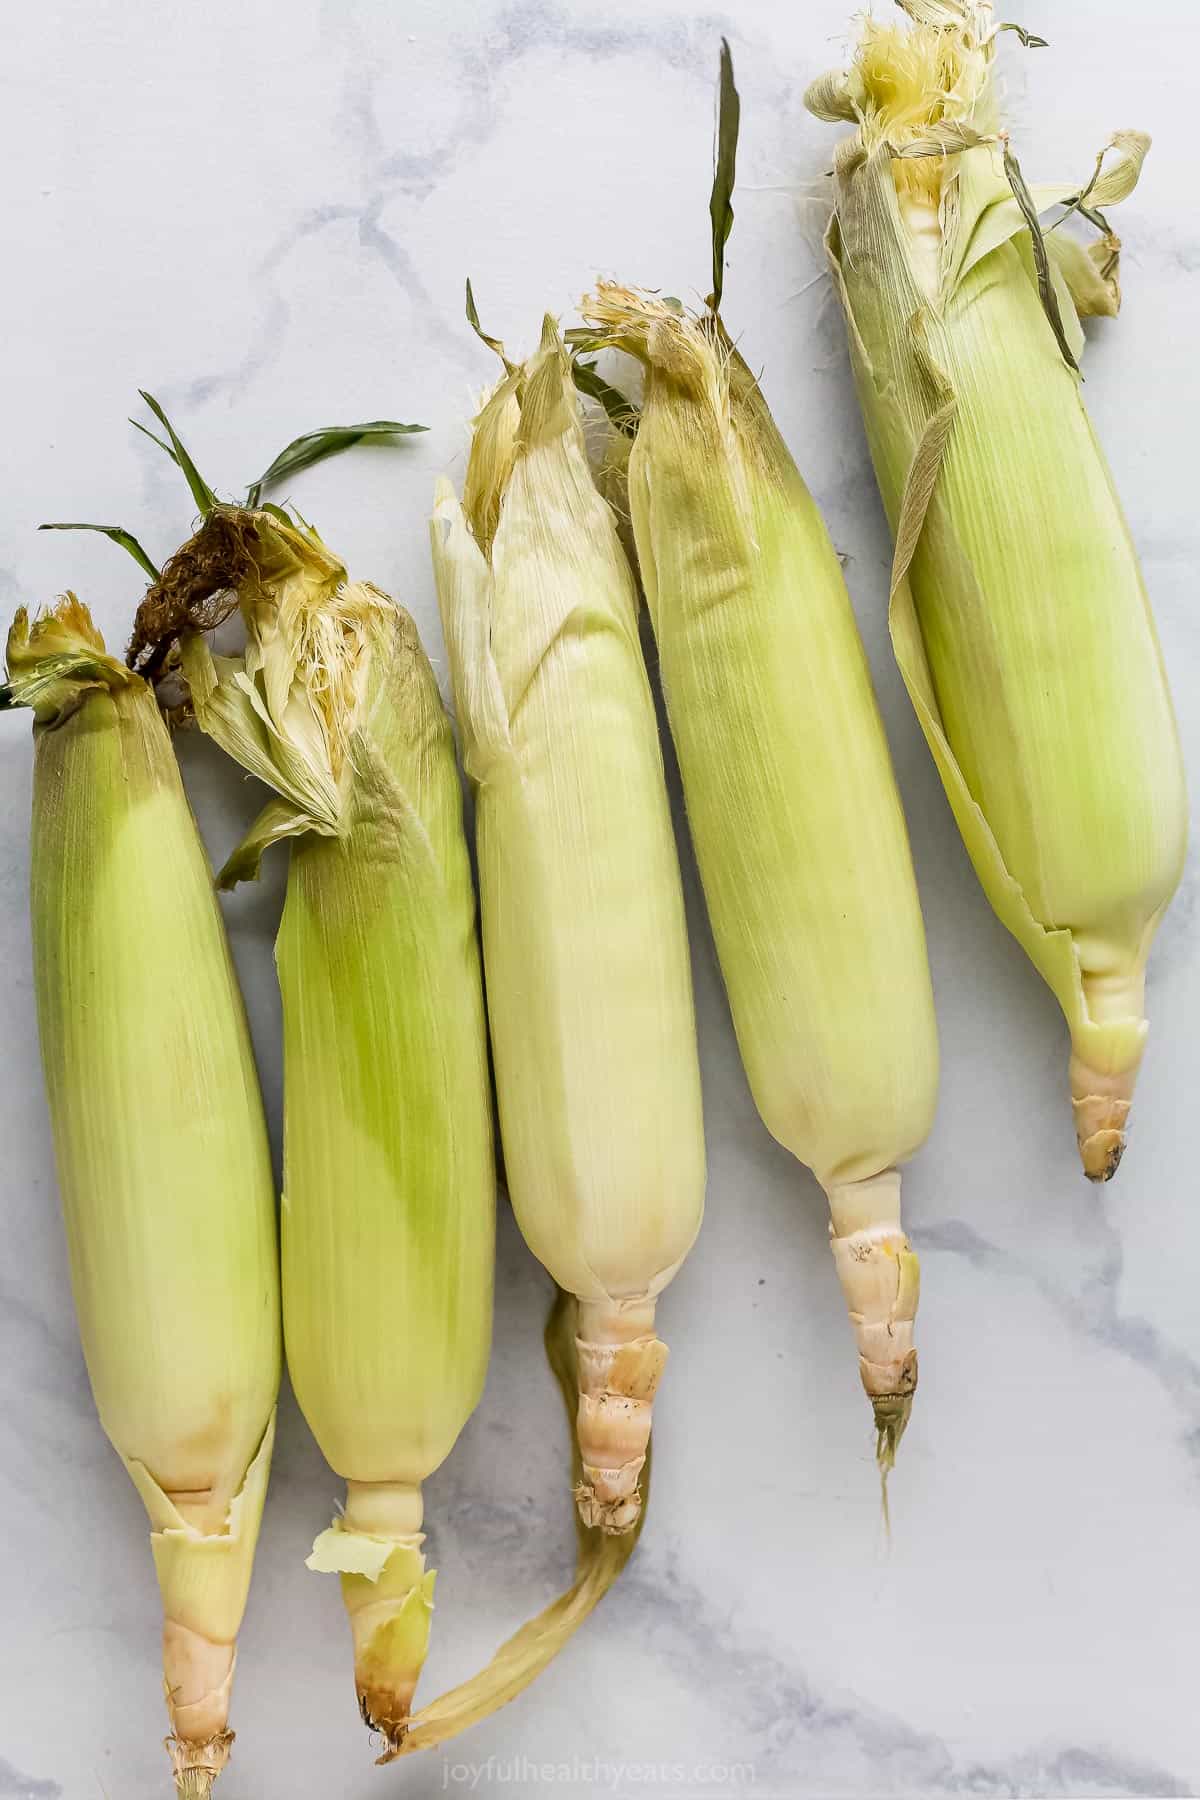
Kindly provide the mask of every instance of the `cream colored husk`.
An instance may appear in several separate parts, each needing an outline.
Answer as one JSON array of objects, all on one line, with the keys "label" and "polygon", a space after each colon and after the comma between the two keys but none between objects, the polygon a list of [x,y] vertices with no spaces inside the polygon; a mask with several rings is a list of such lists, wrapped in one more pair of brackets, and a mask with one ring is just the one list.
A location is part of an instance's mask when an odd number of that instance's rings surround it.
[{"label": "cream colored husk", "polygon": [[583,1520],[619,1534],[635,1522],[655,1386],[667,1353],[654,1330],[656,1300],[687,1254],[701,1222],[705,1169],[697,1050],[683,902],[653,705],[638,638],[636,592],[612,516],[591,478],[566,357],[553,321],[547,319],[538,353],[503,381],[477,418],[463,503],[441,482],[432,519],[433,554],[465,764],[474,792],[488,998],[506,1169],[516,1215],[528,1244],[562,1288],[581,1300],[578,1431],[583,1468],[578,1497]]}]

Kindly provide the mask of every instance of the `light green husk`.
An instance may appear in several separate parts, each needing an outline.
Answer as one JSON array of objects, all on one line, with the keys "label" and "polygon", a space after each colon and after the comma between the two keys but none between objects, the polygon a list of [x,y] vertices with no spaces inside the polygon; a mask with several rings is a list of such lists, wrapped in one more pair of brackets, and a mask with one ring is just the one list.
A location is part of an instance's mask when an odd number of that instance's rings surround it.
[{"label": "light green husk", "polygon": [[[853,120],[857,131],[838,148],[828,256],[847,317],[851,359],[879,484],[896,538],[890,617],[896,656],[969,853],[990,902],[1056,995],[1071,1031],[1071,1090],[1084,1172],[1098,1180],[1115,1173],[1145,1034],[1143,973],[1152,936],[1179,879],[1185,850],[1186,798],[1176,729],[1153,623],[1131,538],[1085,409],[1075,364],[1084,346],[1080,317],[1119,309],[1118,242],[1102,212],[1133,190],[1149,140],[1138,132],[1117,132],[1088,181],[1026,187],[1001,127],[990,71],[996,41],[988,8],[968,0],[903,0],[911,25],[864,24],[852,69],[813,84],[807,103],[820,116]],[[1037,217],[1058,203],[1085,214],[1102,235],[1090,248]]]},{"label": "light green husk", "polygon": [[223,885],[256,874],[264,849],[285,838],[291,844],[287,896],[276,948],[284,1027],[283,1307],[289,1369],[299,1403],[329,1463],[349,1483],[345,1514],[317,1539],[309,1567],[339,1573],[353,1632],[357,1691],[364,1720],[385,1738],[384,1762],[399,1751],[428,1641],[434,1579],[421,1554],[421,1482],[444,1462],[482,1391],[490,1345],[495,1191],[485,1030],[471,886],[452,736],[433,675],[409,616],[374,587],[348,581],[344,568],[311,529],[274,514],[219,509],[201,530],[189,567],[206,561],[205,545],[226,543],[247,641],[242,658],[214,657],[202,635],[184,636],[181,663],[199,725],[276,793],[220,874]]},{"label": "light green husk", "polygon": [[654,1336],[654,1302],[682,1262],[700,1226],[705,1176],[699,1073],[683,901],[653,704],[638,638],[636,591],[611,512],[598,493],[589,468],[568,357],[549,317],[536,355],[507,374],[478,415],[461,506],[447,481],[438,488],[430,535],[467,774],[473,785],[489,1010],[508,1186],[521,1231],[557,1283],[581,1302],[578,1431],[585,1473],[578,1495],[583,1522],[618,1534],[631,1528],[640,1506],[637,1481],[649,1436],[653,1395],[667,1350]]},{"label": "light green husk", "polygon": [[7,705],[30,705],[35,715],[31,912],[41,1046],[75,1299],[86,1361],[101,1421],[146,1506],[164,1611],[164,1679],[173,1735],[168,1740],[180,1794],[206,1796],[229,1751],[228,1697],[269,1470],[280,1365],[279,1290],[273,1179],[258,1083],[240,995],[206,861],[152,689],[108,655],[86,609],[71,595],[32,624],[21,610],[9,634]]},{"label": "light green husk", "polygon": [[889,1468],[909,1414],[918,1365],[912,1339],[919,1269],[900,1222],[898,1165],[921,1145],[932,1120],[937,1084],[936,1033],[922,922],[899,797],[841,570],[818,513],[772,421],[759,387],[711,311],[698,318],[656,296],[603,282],[583,307],[600,340],[635,354],[646,367],[645,398],[627,472],[633,527],[699,868],[744,1064],[759,1111],[774,1136],[814,1170],[830,1198],[834,1255],[856,1335],[863,1383],[875,1409],[880,1467]]}]

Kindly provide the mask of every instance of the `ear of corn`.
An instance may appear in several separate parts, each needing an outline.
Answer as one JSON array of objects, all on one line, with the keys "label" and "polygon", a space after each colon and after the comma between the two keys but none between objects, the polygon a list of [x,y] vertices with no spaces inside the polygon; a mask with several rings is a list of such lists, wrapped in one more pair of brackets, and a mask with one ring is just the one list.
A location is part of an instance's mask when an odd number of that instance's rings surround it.
[{"label": "ear of corn", "polygon": [[699,867],[743,1061],[759,1111],[774,1136],[815,1172],[830,1200],[834,1257],[857,1338],[862,1380],[873,1403],[885,1470],[908,1417],[918,1367],[912,1339],[919,1269],[900,1222],[898,1164],[913,1153],[930,1130],[937,1084],[936,1033],[921,917],[899,796],[841,570],[817,510],[773,424],[760,390],[712,312],[695,319],[675,303],[606,282],[583,305],[601,340],[634,353],[646,368],[646,392],[627,472],[633,525]]},{"label": "ear of corn", "polygon": [[101,1421],[147,1508],[164,1612],[163,1659],[173,1761],[181,1795],[204,1796],[228,1756],[230,1683],[269,1471],[280,1366],[279,1302],[273,1182],[260,1096],[243,1009],[205,857],[152,690],[106,652],[85,608],[70,596],[33,624],[20,612],[9,635],[7,704],[29,705],[36,714],[31,897],[39,1029],[74,1292],[86,1361]]},{"label": "ear of corn", "polygon": [[494,1179],[485,1035],[471,885],[452,739],[433,675],[408,615],[374,587],[348,581],[343,567],[311,530],[272,514],[215,513],[196,540],[195,562],[225,542],[247,636],[242,658],[213,656],[202,636],[185,637],[181,660],[198,721],[239,763],[274,787],[274,796],[220,875],[225,884],[255,873],[264,848],[285,838],[291,844],[287,895],[276,951],[283,1006],[285,1162],[282,1238],[284,1323],[289,1368],[300,1405],[329,1463],[349,1484],[345,1511],[317,1540],[308,1566],[339,1573],[353,1634],[357,1690],[364,1719],[386,1739],[385,1761],[400,1748],[428,1641],[434,1576],[423,1565],[421,1484],[446,1458],[482,1391],[490,1345],[494,1223]]},{"label": "ear of corn", "polygon": [[598,495],[588,466],[568,362],[554,322],[547,318],[537,355],[508,374],[477,418],[462,506],[447,481],[439,485],[432,523],[433,554],[467,774],[473,784],[489,1009],[506,1169],[516,1215],[528,1243],[562,1288],[579,1298],[579,1436],[584,1472],[578,1495],[583,1521],[620,1534],[635,1522],[653,1398],[667,1350],[654,1333],[655,1301],[682,1262],[700,1226],[705,1172],[698,1064],[682,894],[653,705],[638,639],[636,593],[609,509]]},{"label": "ear of corn", "polygon": [[[1131,192],[1149,141],[1139,132],[1117,133],[1088,182],[1026,187],[1000,126],[990,72],[996,39],[988,8],[971,0],[905,1],[910,27],[865,23],[852,69],[814,84],[807,101],[816,113],[857,124],[835,158],[836,205],[826,244],[847,318],[852,364],[879,483],[896,538],[890,619],[897,658],[975,868],[991,903],[1056,995],[1071,1031],[1071,1089],[1084,1172],[1098,1180],[1115,1173],[1145,1036],[1144,971],[1151,938],[1179,879],[1185,849],[1186,803],[1176,728],[1146,593],[1113,483],[1084,408],[1075,364],[1083,345],[1079,316],[1118,310],[1118,243],[1102,211]],[[1086,214],[1103,235],[1086,251],[1066,230],[1041,229],[1037,215],[1058,202]]]}]

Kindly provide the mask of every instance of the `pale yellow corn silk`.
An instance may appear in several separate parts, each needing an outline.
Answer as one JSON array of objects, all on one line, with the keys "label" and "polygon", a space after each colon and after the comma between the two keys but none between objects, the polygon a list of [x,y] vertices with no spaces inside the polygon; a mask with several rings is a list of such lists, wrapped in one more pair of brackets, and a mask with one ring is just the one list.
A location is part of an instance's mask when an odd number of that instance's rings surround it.
[{"label": "pale yellow corn silk", "polygon": [[181,1795],[205,1796],[229,1754],[229,1689],[269,1471],[280,1363],[279,1291],[273,1178],[258,1083],[240,996],[206,860],[152,690],[107,653],[85,607],[69,596],[32,624],[22,610],[9,635],[7,705],[29,705],[35,713],[31,898],[36,996],[48,1100],[81,1337],[100,1418],[146,1506],[164,1612],[164,1680],[173,1736],[168,1741]]},{"label": "pale yellow corn silk", "polygon": [[[906,3],[908,24],[864,23],[852,68],[814,84],[807,102],[820,116],[850,119],[858,127],[835,155],[835,204],[826,247],[847,318],[851,357],[875,468],[896,539],[890,618],[897,659],[986,896],[1057,997],[1071,1031],[1071,1092],[1083,1168],[1092,1179],[1109,1179],[1121,1158],[1133,1085],[1145,1042],[1144,975],[1151,939],[1181,875],[1187,830],[1184,774],[1167,682],[1136,554],[1071,362],[1083,352],[1080,317],[1119,309],[1119,243],[1103,212],[1133,190],[1150,140],[1141,132],[1119,131],[1080,180],[1025,187],[999,123],[991,72],[998,35],[983,5]],[[1100,238],[1086,247],[1073,233],[1080,219],[1029,224],[1053,208],[1085,216]]]},{"label": "pale yellow corn silk", "polygon": [[220,875],[225,885],[256,874],[265,848],[285,838],[291,844],[287,895],[276,948],[284,1027],[283,1311],[289,1369],[300,1405],[330,1465],[348,1482],[345,1512],[316,1540],[309,1567],[339,1573],[353,1637],[357,1693],[364,1720],[384,1738],[384,1762],[403,1744],[416,1682],[428,1647],[434,1575],[424,1569],[421,1484],[446,1458],[481,1395],[490,1345],[495,1186],[485,1030],[471,882],[452,736],[433,674],[409,615],[376,588],[353,581],[311,528],[264,511],[202,527],[242,544],[234,576],[247,641],[241,657],[214,656],[202,635],[185,635],[179,658],[199,725],[275,793]]},{"label": "pale yellow corn silk", "polygon": [[937,1085],[936,1032],[921,916],[899,795],[840,567],[820,517],[774,425],[759,387],[711,311],[697,318],[655,295],[603,282],[583,305],[601,340],[633,353],[646,367],[645,399],[627,470],[632,519],[696,852],[743,1061],[759,1111],[774,1136],[814,1170],[830,1198],[835,1261],[855,1328],[862,1380],[875,1409],[881,1466],[889,1467],[909,1413],[918,1365],[912,1339],[918,1267],[900,1223],[898,1164],[914,1152],[930,1130]]},{"label": "pale yellow corn silk", "polygon": [[523,1235],[557,1283],[580,1302],[578,1434],[584,1469],[577,1496],[584,1523],[618,1534],[635,1524],[654,1394],[667,1352],[654,1333],[655,1301],[685,1258],[701,1222],[705,1171],[698,1060],[682,891],[653,704],[638,637],[636,591],[612,515],[591,475],[568,359],[555,323],[547,318],[538,352],[508,373],[476,418],[462,505],[448,482],[439,484],[430,532],[466,771],[473,785],[489,1010],[508,1186]]}]

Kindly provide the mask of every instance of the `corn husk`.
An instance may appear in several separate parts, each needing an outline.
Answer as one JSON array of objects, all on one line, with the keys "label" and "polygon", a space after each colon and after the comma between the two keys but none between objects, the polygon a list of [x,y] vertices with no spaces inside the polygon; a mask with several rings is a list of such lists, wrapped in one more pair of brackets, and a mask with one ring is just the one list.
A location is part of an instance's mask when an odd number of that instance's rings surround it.
[{"label": "corn husk", "polygon": [[291,845],[287,895],[276,948],[284,1024],[283,1306],[289,1369],[300,1405],[329,1463],[347,1482],[346,1510],[317,1538],[309,1567],[339,1573],[353,1634],[357,1695],[365,1722],[384,1737],[384,1762],[401,1748],[429,1635],[434,1578],[423,1557],[421,1482],[443,1463],[482,1392],[490,1345],[495,1193],[485,1029],[471,887],[452,737],[434,678],[410,617],[376,588],[353,581],[313,530],[276,512],[217,509],[179,567],[234,586],[247,639],[242,657],[214,656],[202,635],[184,635],[181,664],[198,724],[275,794],[220,874],[223,885],[256,875],[266,848],[284,839]]},{"label": "corn husk", "polygon": [[205,1797],[229,1754],[229,1692],[270,1465],[280,1364],[279,1292],[273,1180],[260,1095],[243,1008],[207,863],[152,689],[107,654],[85,608],[72,595],[33,623],[20,611],[9,636],[7,704],[31,706],[35,716],[31,903],[38,1020],[73,1288],[87,1366],[100,1418],[146,1508],[164,1612],[164,1682],[172,1736],[167,1740],[181,1796]]},{"label": "corn husk", "polygon": [[901,1224],[899,1166],[930,1130],[937,1085],[936,1033],[922,922],[900,801],[841,570],[817,510],[773,424],[761,391],[711,310],[697,318],[657,296],[603,282],[583,307],[600,340],[635,354],[645,367],[645,398],[627,472],[632,520],[696,853],[741,1054],[759,1111],[773,1136],[813,1169],[830,1199],[833,1251],[858,1343],[860,1372],[876,1416],[880,1465],[887,1470],[908,1417],[918,1369],[913,1339],[919,1268]]},{"label": "corn husk", "polygon": [[[1116,1171],[1145,1036],[1144,974],[1151,939],[1181,875],[1187,807],[1176,728],[1146,592],[1112,479],[1085,410],[1077,370],[1084,316],[1118,311],[1118,242],[1104,213],[1134,187],[1149,140],[1138,132],[1117,132],[1088,179],[1027,187],[1001,125],[991,72],[996,39],[989,8],[969,0],[903,0],[910,25],[865,22],[852,68],[813,84],[807,103],[818,115],[856,123],[835,157],[836,203],[826,245],[847,318],[852,365],[880,487],[896,538],[890,621],[897,658],[969,853],[990,902],[1057,997],[1071,1032],[1070,1087],[1084,1172],[1103,1181]],[[1056,205],[1085,215],[1101,236],[1086,249],[1067,226],[1038,223]]]},{"label": "corn husk", "polygon": [[636,1522],[653,1399],[667,1349],[654,1335],[655,1303],[693,1243],[702,1214],[705,1168],[698,1062],[683,901],[652,699],[638,639],[636,593],[612,515],[591,478],[568,362],[553,319],[546,319],[539,352],[507,375],[477,417],[462,505],[447,481],[439,485],[432,523],[433,555],[466,769],[473,788],[490,1020],[508,1187],[523,1235],[558,1284],[579,1301],[579,1440],[584,1471],[578,1497],[583,1523],[620,1534]]}]

